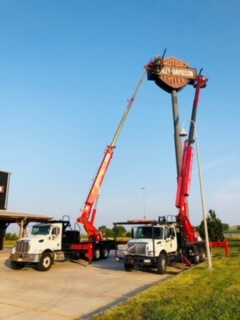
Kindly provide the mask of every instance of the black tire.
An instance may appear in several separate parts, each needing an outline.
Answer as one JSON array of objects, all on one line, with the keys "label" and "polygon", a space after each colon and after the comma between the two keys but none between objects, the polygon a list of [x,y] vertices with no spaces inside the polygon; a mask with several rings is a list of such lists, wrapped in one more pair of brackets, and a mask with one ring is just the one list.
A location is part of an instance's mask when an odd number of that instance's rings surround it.
[{"label": "black tire", "polygon": [[193,264],[197,265],[198,264],[200,263],[200,255],[196,254],[193,256],[192,255],[192,259],[191,259]]},{"label": "black tire", "polygon": [[53,263],[53,257],[51,253],[50,252],[47,252],[43,253],[39,262],[37,265],[37,269],[40,271],[48,271],[51,267]]},{"label": "black tire", "polygon": [[194,254],[191,258],[191,262],[196,265],[200,263],[200,253],[201,247],[198,246],[194,246],[193,248],[193,252]]},{"label": "black tire", "polygon": [[94,250],[94,260],[97,261],[99,260],[101,256],[101,252],[99,247],[96,247]]},{"label": "black tire", "polygon": [[134,268],[133,264],[129,263],[124,263],[124,265],[125,271],[130,272],[134,269]]},{"label": "black tire", "polygon": [[107,259],[109,255],[109,251],[108,247],[103,247],[101,250],[101,256],[100,254],[101,259]]},{"label": "black tire", "polygon": [[162,253],[160,253],[160,254],[157,261],[157,270],[158,274],[165,274],[166,272],[167,266],[168,262],[167,264],[167,258],[166,254]]},{"label": "black tire", "polygon": [[206,261],[206,249],[205,248],[201,248],[200,253],[200,262],[202,262]]},{"label": "black tire", "polygon": [[25,263],[21,262],[19,262],[11,261],[11,265],[12,269],[17,270],[18,270],[22,269],[25,265]]}]

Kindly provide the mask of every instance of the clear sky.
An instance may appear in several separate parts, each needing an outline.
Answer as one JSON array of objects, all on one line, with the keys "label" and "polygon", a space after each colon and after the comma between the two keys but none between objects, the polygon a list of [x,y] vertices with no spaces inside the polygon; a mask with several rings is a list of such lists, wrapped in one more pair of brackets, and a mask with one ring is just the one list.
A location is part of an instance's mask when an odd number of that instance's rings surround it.
[{"label": "clear sky", "polygon": [[[0,141],[1,149],[0,170],[12,172],[11,179],[8,209],[13,211],[46,214],[59,218],[63,215],[70,215],[73,224],[83,206],[107,145],[111,142],[124,111],[148,62],[167,48],[165,59],[174,56],[188,63],[209,78],[208,86],[202,91],[197,123],[207,209],[215,210],[222,222],[232,225],[240,225],[239,115],[240,29],[240,1],[206,0],[199,1],[185,0],[130,0],[115,1],[111,0],[84,1],[80,0],[0,0],[0,108],[1,112]],[[98,206],[97,226],[104,225],[111,227],[113,222],[136,218],[156,218],[160,215],[177,214],[175,206],[176,187],[176,167],[173,134],[171,95],[158,88],[154,82],[145,80],[121,136],[110,168],[103,186]],[[197,166],[195,160],[190,205],[192,224],[197,225],[203,220]],[[194,94],[193,86],[188,86],[178,93],[181,123],[189,124]]]}]

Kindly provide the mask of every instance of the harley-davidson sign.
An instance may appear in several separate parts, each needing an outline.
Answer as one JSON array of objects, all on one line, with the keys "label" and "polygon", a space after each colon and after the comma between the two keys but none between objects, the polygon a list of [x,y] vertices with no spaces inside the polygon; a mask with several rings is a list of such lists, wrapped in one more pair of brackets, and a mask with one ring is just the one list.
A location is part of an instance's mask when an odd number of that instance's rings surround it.
[{"label": "harley-davidson sign", "polygon": [[190,68],[188,63],[179,60],[173,57],[168,59],[163,60],[159,57],[155,59],[155,61],[150,63],[147,68],[148,70],[148,80],[154,80],[160,87],[170,93],[173,89],[178,91],[184,87],[188,84],[193,84],[197,77],[197,73],[196,69]]}]

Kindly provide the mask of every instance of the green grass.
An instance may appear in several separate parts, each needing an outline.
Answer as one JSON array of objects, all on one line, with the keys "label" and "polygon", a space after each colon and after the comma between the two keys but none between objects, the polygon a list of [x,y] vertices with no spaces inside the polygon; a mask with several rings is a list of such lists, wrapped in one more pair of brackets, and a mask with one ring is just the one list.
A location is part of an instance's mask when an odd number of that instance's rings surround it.
[{"label": "green grass", "polygon": [[9,248],[13,247],[14,245],[15,247],[16,241],[17,240],[5,240],[4,243],[4,247]]},{"label": "green grass", "polygon": [[98,320],[178,320],[240,320],[240,314],[240,241],[231,241],[231,258],[225,257],[225,250],[218,248],[213,250],[213,270],[209,270],[206,263],[200,265],[162,284],[154,286],[151,289],[128,300],[128,302],[104,314],[93,319]]}]

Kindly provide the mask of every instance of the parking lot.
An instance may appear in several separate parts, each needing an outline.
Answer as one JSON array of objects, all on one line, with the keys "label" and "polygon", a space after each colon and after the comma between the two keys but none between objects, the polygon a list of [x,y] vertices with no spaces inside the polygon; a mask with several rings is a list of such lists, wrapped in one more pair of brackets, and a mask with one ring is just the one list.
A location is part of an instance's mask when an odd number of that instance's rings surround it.
[{"label": "parking lot", "polygon": [[41,272],[37,271],[32,267],[26,267],[21,270],[11,270],[8,258],[9,252],[5,250],[0,253],[0,273],[1,277],[0,286],[0,306],[1,310],[0,317],[1,320],[10,320],[21,319],[28,320],[36,319],[40,320],[81,319],[90,319],[95,315],[125,301],[129,298],[153,285],[179,273],[184,269],[182,264],[169,267],[166,275],[159,275],[154,272],[136,270],[132,272],[125,272],[122,263],[116,262],[112,254],[107,260],[102,260],[94,262],[90,268],[85,261],[81,260],[76,262],[68,261],[54,264],[48,272]]}]

